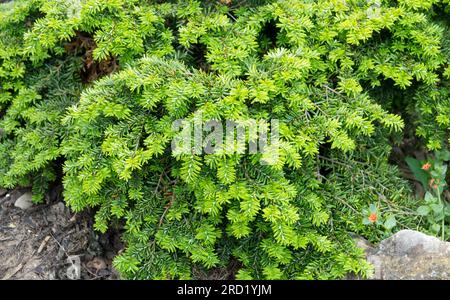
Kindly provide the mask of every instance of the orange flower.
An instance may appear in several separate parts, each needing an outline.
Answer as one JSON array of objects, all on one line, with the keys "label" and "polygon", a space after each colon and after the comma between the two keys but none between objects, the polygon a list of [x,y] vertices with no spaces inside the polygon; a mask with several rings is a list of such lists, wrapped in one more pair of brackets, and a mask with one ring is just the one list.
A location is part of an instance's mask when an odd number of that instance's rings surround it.
[{"label": "orange flower", "polygon": [[432,178],[431,180],[430,178],[429,185],[430,187],[434,189],[437,189],[438,188],[438,184],[435,183],[436,182],[438,183],[438,181],[434,181],[436,180]]},{"label": "orange flower", "polygon": [[432,165],[428,162],[426,163],[422,166],[422,168],[423,170],[428,171],[431,167]]},{"label": "orange flower", "polygon": [[375,213],[371,213],[368,218],[370,222],[375,223],[377,220],[377,214]]}]

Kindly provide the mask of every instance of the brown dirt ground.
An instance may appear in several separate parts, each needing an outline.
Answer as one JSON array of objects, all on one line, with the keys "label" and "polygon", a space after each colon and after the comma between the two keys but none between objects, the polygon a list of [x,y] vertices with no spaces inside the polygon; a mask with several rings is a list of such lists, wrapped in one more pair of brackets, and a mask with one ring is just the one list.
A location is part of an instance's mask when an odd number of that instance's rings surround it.
[{"label": "brown dirt ground", "polygon": [[88,213],[80,214],[73,214],[60,200],[47,204],[34,206],[25,211],[14,206],[15,201],[25,191],[17,189],[3,194],[7,191],[0,192],[0,279],[85,279],[89,280],[100,279],[118,279],[118,274],[112,267],[112,259],[123,247],[118,234],[111,234],[99,235],[93,231],[91,222],[93,218]]}]

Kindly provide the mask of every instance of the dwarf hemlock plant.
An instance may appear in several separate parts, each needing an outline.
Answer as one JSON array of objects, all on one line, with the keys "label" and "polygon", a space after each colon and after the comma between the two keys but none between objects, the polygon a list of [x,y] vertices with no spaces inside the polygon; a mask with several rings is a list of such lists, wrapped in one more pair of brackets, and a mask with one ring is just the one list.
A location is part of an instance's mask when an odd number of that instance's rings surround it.
[{"label": "dwarf hemlock plant", "polygon": [[33,64],[25,53],[27,48],[24,37],[32,27],[32,20],[39,16],[37,1],[16,1],[2,4],[0,8],[0,153],[0,186],[8,187],[33,185],[33,200],[39,202],[43,200],[44,194],[50,182],[54,181],[60,168],[56,166],[55,162],[60,156],[60,141],[65,131],[60,125],[61,118],[67,107],[74,104],[79,98],[82,86],[78,71],[83,67],[80,58],[75,55],[68,55],[64,57],[55,56],[48,59],[42,64]]},{"label": "dwarf hemlock plant", "polygon": [[[449,114],[449,4],[447,0],[391,1],[366,0],[180,1],[131,1],[119,0],[41,1],[24,0],[0,4],[0,78],[2,85],[0,92],[1,121],[0,186],[31,184],[44,191],[61,167],[65,201],[75,211],[95,207],[95,228],[102,232],[121,223],[125,229],[126,248],[113,262],[124,278],[141,279],[193,278],[200,271],[226,267],[235,262],[238,279],[320,279],[341,278],[351,272],[368,278],[373,270],[356,246],[348,232],[361,234],[376,242],[397,227],[407,227],[415,222],[410,215],[400,213],[405,206],[412,206],[409,187],[389,160],[393,142],[411,128],[430,150],[448,147],[450,123]],[[242,135],[241,143],[224,136],[208,141],[208,121],[220,130],[233,123],[232,137]],[[368,206],[387,215],[384,226],[366,226],[363,221]],[[254,137],[255,129],[268,143],[261,150],[261,137]],[[180,142],[180,134],[191,139]],[[211,145],[216,151],[205,151]]]},{"label": "dwarf hemlock plant", "polygon": [[155,52],[161,55],[173,52],[171,32],[164,25],[166,15],[171,13],[170,6],[137,4],[142,1],[96,1],[60,0],[56,1],[18,0],[0,4],[0,77],[1,81],[0,98],[0,137],[1,141],[0,148],[0,185],[6,187],[33,185],[34,201],[41,202],[50,182],[54,181],[61,169],[61,153],[60,142],[67,133],[66,129],[61,126],[61,119],[68,107],[79,100],[80,94],[86,83],[90,83],[99,77],[112,72],[118,68],[118,61],[126,61],[143,54]]}]

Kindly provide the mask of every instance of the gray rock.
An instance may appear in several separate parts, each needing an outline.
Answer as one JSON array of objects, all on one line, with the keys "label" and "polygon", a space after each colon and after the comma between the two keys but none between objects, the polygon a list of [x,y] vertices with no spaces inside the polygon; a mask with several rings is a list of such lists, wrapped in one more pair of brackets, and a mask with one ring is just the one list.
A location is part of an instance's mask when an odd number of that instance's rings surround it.
[{"label": "gray rock", "polygon": [[33,206],[32,199],[32,193],[30,192],[26,192],[17,199],[14,204],[15,206],[23,210],[25,210]]},{"label": "gray rock", "polygon": [[371,249],[367,249],[367,260],[374,265],[375,270],[373,279],[384,279],[388,280],[399,279],[450,279],[450,243],[442,241],[435,237],[429,236],[419,232],[410,230],[402,230],[391,237],[381,242],[378,247]]},{"label": "gray rock", "polygon": [[374,246],[367,240],[364,238],[360,236],[352,236],[353,239],[357,247],[358,247],[364,250],[365,253],[367,253],[373,250]]},{"label": "gray rock", "polygon": [[2,197],[7,194],[8,191],[5,189],[0,188],[0,197]]}]

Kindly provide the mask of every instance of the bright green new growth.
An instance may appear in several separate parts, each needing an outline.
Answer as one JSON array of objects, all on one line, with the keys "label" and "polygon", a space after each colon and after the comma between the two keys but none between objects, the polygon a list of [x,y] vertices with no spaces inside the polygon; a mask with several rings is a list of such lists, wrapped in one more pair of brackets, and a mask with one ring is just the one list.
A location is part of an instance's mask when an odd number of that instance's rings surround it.
[{"label": "bright green new growth", "polygon": [[[125,224],[127,249],[115,259],[115,266],[125,278],[192,278],[194,269],[224,267],[237,260],[240,266],[237,278],[293,279],[340,278],[351,272],[368,277],[372,267],[364,260],[362,250],[355,247],[349,232],[359,233],[376,241],[393,229],[363,225],[364,209],[372,203],[378,203],[378,211],[388,214],[397,213],[397,228],[415,226],[415,220],[400,212],[415,204],[408,201],[409,190],[396,168],[388,163],[392,139],[400,137],[407,120],[430,150],[448,147],[450,123],[449,76],[450,41],[447,0],[390,1],[340,0],[231,1],[230,7],[215,1],[133,1],[117,0],[55,1],[22,0],[0,5],[0,127],[3,131],[0,147],[0,187],[32,184],[40,196],[55,178],[62,159],[65,201],[75,211],[96,206],[95,228],[103,232],[119,221]],[[261,165],[262,154],[186,155],[170,151],[175,132],[171,124],[178,119],[194,120],[200,112],[204,119],[246,121],[256,119],[280,121],[280,155],[273,165]],[[120,70],[102,78],[85,76],[88,63],[117,60]],[[81,37],[94,42],[95,48],[69,48]]]}]

